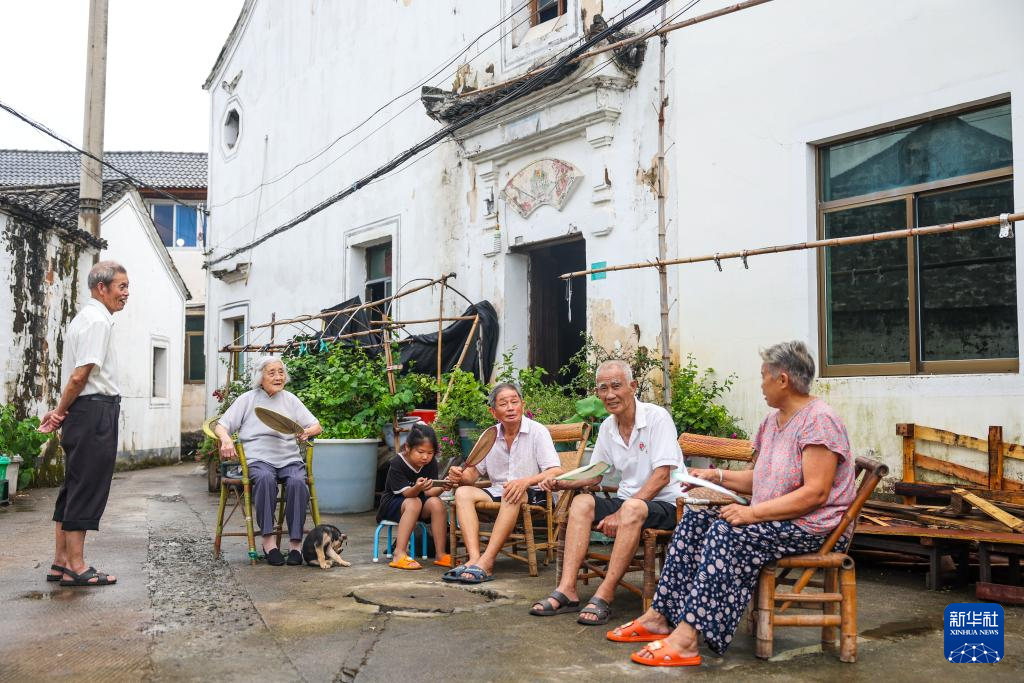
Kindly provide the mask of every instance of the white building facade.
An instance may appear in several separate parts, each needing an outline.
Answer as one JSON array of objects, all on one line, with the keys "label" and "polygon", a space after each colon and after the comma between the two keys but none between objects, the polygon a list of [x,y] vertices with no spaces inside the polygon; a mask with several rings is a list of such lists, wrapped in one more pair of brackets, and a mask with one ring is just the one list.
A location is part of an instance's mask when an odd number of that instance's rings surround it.
[{"label": "white building facade", "polygon": [[[501,350],[515,347],[517,363],[558,367],[587,331],[601,344],[639,344],[659,352],[658,277],[653,268],[575,279],[570,290],[556,275],[589,267],[653,260],[658,255],[656,191],[658,43],[651,39],[645,55],[605,52],[552,83],[475,121],[402,167],[276,237],[248,249],[253,240],[348,186],[440,128],[416,99],[423,82],[463,96],[456,99],[431,90],[423,99],[445,123],[486,107],[484,93],[579,44],[599,13],[609,24],[633,4],[609,0],[541,2],[533,18],[514,1],[333,5],[254,2],[247,3],[206,84],[211,94],[210,205],[207,372],[210,384],[223,385],[227,369],[216,349],[239,337],[260,345],[249,325],[320,309],[376,289],[455,271],[455,285],[472,300],[490,299],[499,313]],[[669,34],[667,128],[668,256],[698,255],[925,224],[1013,210],[1021,154],[1011,138],[1022,117],[1014,104],[1024,84],[1024,50],[1011,32],[1024,18],[1024,6],[999,0],[971,3],[920,0],[895,4],[788,0],[758,6]],[[1024,391],[1019,362],[1018,259],[1013,240],[999,240],[989,231],[956,243],[906,241],[896,248],[852,247],[850,252],[797,252],[722,263],[669,269],[670,353],[739,377],[726,403],[751,432],[766,412],[758,387],[758,349],[784,339],[804,339],[814,350],[824,375],[815,388],[846,416],[857,452],[877,454],[900,473],[898,422],[915,422],[978,436],[1000,423],[1008,440],[1024,439],[1024,423],[1012,406]],[[399,303],[400,317],[435,313],[437,296],[424,292]],[[415,89],[362,126],[365,117],[411,87]],[[729,5],[708,1],[677,19]],[[636,32],[658,23],[657,11],[630,28]],[[686,4],[673,0],[666,11],[671,18]]]}]

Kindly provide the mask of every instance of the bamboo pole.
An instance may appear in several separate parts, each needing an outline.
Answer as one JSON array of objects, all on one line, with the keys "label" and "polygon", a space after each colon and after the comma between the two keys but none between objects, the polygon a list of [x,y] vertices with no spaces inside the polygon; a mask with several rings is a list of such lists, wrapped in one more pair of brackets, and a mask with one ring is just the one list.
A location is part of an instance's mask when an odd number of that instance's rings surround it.
[{"label": "bamboo pole", "polygon": [[791,244],[770,246],[747,250],[724,252],[705,255],[618,265],[566,273],[559,276],[563,280],[597,273],[687,264],[712,261],[717,263],[730,259],[741,259],[745,262],[748,257],[752,256],[831,247],[845,246],[911,237],[963,231],[1000,225],[1004,220],[1010,223],[1024,221],[1024,212],[943,224],[839,238],[834,238]]},{"label": "bamboo pole", "polygon": [[[474,319],[471,329],[458,359],[453,368],[460,368],[467,354],[471,342],[479,324],[479,314]],[[454,372],[448,383],[443,399],[437,407],[446,403],[452,389],[454,381]]]},{"label": "bamboo pole", "polygon": [[444,297],[446,281],[442,279],[440,289],[437,344],[436,365],[436,383],[437,389],[435,399],[439,409],[441,404],[441,398],[440,387],[442,371],[442,342],[443,330],[444,308]]},{"label": "bamboo pole", "polygon": [[453,272],[411,289],[373,301],[341,309],[332,310],[316,314],[312,314],[284,320],[276,321],[276,323],[265,323],[251,326],[250,329],[256,329],[270,326],[274,324],[279,325],[294,324],[311,320],[331,318],[344,313],[354,312],[398,299],[413,293],[440,283],[442,284],[448,279],[456,276]]},{"label": "bamboo pole", "polygon": [[[666,88],[666,60],[667,36],[663,33],[660,37],[658,129],[657,184],[658,236],[658,259],[663,262],[667,256],[666,200],[665,187],[665,110],[667,105]],[[669,331],[668,276],[666,266],[662,266],[658,268],[659,278],[661,359],[663,390],[663,406],[667,409],[671,407],[671,397]],[[667,21],[667,8],[664,4],[661,9],[661,24]]]},{"label": "bamboo pole", "polygon": [[399,321],[370,321],[371,325],[377,326],[398,327],[415,324],[437,322],[441,321],[448,322],[474,320],[476,316],[448,316],[450,317],[419,319],[421,320]]}]

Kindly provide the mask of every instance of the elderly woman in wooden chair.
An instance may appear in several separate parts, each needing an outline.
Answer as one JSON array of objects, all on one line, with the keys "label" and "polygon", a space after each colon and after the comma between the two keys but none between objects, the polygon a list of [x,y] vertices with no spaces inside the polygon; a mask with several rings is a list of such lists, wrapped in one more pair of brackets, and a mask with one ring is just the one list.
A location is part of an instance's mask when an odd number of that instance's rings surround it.
[{"label": "elderly woman in wooden chair", "polygon": [[[717,509],[687,508],[669,546],[652,607],[640,617],[608,632],[608,640],[648,644],[630,659],[648,666],[699,666],[698,632],[718,655],[725,653],[749,601],[761,567],[784,556],[818,551],[829,532],[836,527],[855,496],[855,464],[844,425],[836,413],[822,399],[809,395],[816,364],[802,341],[779,343],[762,352],[761,389],[767,404],[773,409],[761,424],[753,441],[756,457],[752,471],[690,470],[691,474],[752,497],[750,506],[734,504]],[[837,544],[843,548],[848,544],[848,537]]]},{"label": "elderly woman in wooden chair", "polygon": [[[243,447],[252,484],[254,516],[261,531],[263,550],[270,565],[303,565],[301,550],[303,525],[310,496],[306,481],[305,463],[294,435],[280,433],[264,424],[255,414],[256,407],[267,408],[292,419],[305,429],[297,440],[305,441],[321,434],[322,428],[317,420],[295,395],[283,389],[289,378],[287,371],[280,359],[265,355],[256,361],[252,373],[252,389],[238,397],[218,421],[215,431],[220,440],[220,452],[223,459],[235,459],[236,453],[231,435],[236,432]],[[278,546],[274,530],[274,509],[277,498],[279,480],[284,483],[290,548],[286,561]]]}]

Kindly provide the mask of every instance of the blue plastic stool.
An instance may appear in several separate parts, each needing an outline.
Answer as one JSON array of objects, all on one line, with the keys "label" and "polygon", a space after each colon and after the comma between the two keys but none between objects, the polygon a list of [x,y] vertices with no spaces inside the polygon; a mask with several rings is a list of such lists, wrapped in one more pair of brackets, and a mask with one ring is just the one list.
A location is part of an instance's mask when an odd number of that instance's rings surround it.
[{"label": "blue plastic stool", "polygon": [[[380,536],[382,529],[387,528],[387,536],[385,553],[385,557],[389,559],[392,558],[391,548],[392,544],[392,528],[397,526],[397,523],[389,520],[384,520],[376,527],[374,541],[373,562],[379,562],[379,554]],[[418,528],[422,537],[421,545],[422,549],[422,559],[427,559],[427,528],[424,522],[417,522],[410,536],[409,547],[409,556],[415,556],[415,539]]]}]

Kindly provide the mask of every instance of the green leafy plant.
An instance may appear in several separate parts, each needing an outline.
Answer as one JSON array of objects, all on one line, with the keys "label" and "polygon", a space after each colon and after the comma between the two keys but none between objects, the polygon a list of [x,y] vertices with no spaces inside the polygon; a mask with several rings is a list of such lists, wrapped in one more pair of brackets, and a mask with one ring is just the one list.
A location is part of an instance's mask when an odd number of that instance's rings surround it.
[{"label": "green leafy plant", "polygon": [[[227,386],[213,390],[212,395],[217,401],[216,416],[223,415],[236,399],[251,388],[251,377],[248,371],[245,371],[240,378],[232,381]],[[202,440],[196,450],[196,460],[202,462],[208,462],[215,459],[219,460],[219,445],[217,441],[204,434]]]},{"label": "green leafy plant", "polygon": [[575,411],[575,398],[571,394],[571,389],[544,380],[548,374],[544,368],[515,368],[512,359],[516,347],[512,347],[509,351],[505,352],[497,368],[496,383],[508,382],[519,386],[522,393],[527,417],[543,424],[556,424],[565,422]]},{"label": "green leafy plant", "polygon": [[730,375],[720,382],[714,378],[715,371],[712,367],[701,371],[692,355],[688,355],[686,365],[674,368],[671,373],[672,391],[672,402],[670,411],[678,431],[724,437],[747,439],[747,433],[740,427],[736,418],[729,413],[727,409],[717,402],[730,390],[735,379],[735,375]]},{"label": "green leafy plant", "polygon": [[393,396],[389,390],[384,358],[380,356],[370,358],[360,346],[335,345],[323,352],[303,355],[286,355],[283,359],[292,378],[289,388],[319,420],[324,429],[321,438],[358,439],[379,437],[382,427],[396,414],[403,414],[417,405],[423,398],[423,382],[402,377],[396,378],[396,390]]},{"label": "green leafy plant", "polygon": [[643,400],[650,400],[653,386],[650,378],[653,371],[660,367],[660,359],[655,356],[644,346],[633,347],[617,343],[613,348],[607,349],[595,341],[589,333],[583,333],[584,343],[580,350],[571,356],[567,364],[559,369],[559,374],[567,379],[570,390],[579,397],[594,395],[596,371],[600,364],[608,360],[622,360],[629,364],[638,383],[637,396]]},{"label": "green leafy plant", "polygon": [[487,387],[478,381],[474,374],[456,368],[442,376],[442,396],[451,382],[451,388],[447,400],[438,409],[434,425],[438,435],[441,447],[441,455],[443,459],[455,457],[461,455],[461,446],[459,438],[459,421],[482,425],[488,425],[494,421],[487,407]]},{"label": "green leafy plant", "polygon": [[605,408],[603,403],[597,396],[590,396],[575,401],[575,413],[563,422],[567,423],[586,422],[591,425],[591,433],[588,441],[588,445],[593,446],[596,441],[599,424],[610,415]]},{"label": "green leafy plant", "polygon": [[12,457],[17,455],[22,457],[23,462],[19,471],[19,488],[30,485],[34,479],[42,445],[50,439],[52,435],[38,432],[40,421],[38,417],[30,417],[23,419],[18,419],[15,404],[5,404],[0,409],[0,454]]}]

